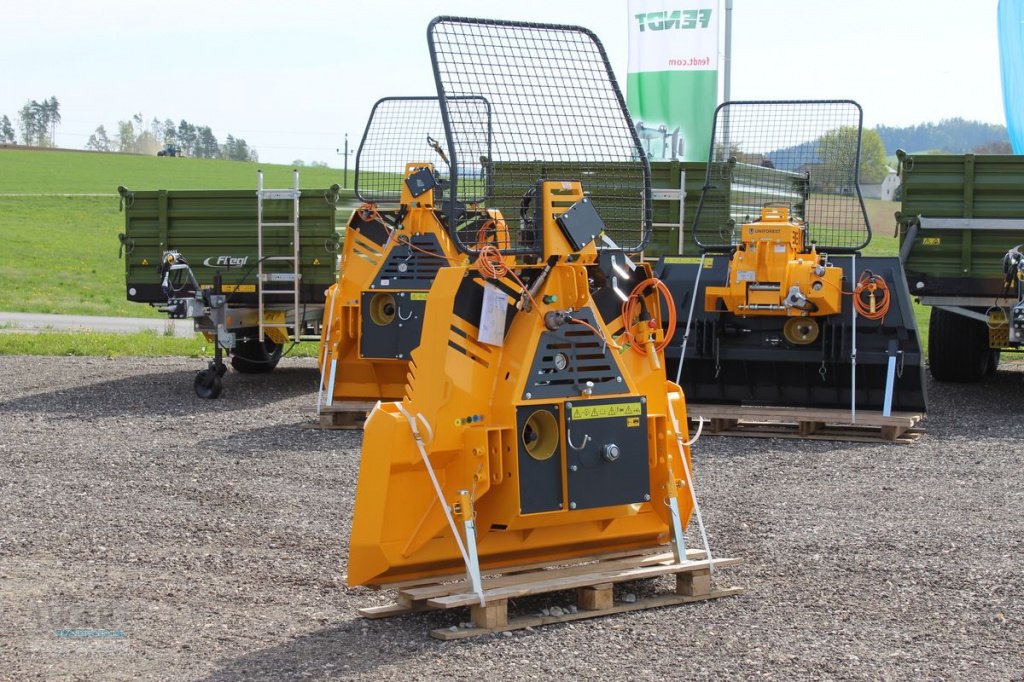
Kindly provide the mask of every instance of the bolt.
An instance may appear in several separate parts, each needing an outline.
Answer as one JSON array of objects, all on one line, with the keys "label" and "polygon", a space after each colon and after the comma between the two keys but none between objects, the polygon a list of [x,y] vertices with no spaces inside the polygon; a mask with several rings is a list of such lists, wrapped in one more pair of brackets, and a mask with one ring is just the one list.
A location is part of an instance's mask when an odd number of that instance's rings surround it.
[{"label": "bolt", "polygon": [[570,502],[570,509],[576,509],[577,506],[575,502]]},{"label": "bolt", "polygon": [[616,379],[616,380],[618,383],[622,383],[623,379],[621,376],[617,376]]},{"label": "bolt", "polygon": [[565,404],[566,408],[572,408],[573,405],[572,402],[568,402]]},{"label": "bolt", "polygon": [[525,394],[525,399],[527,399],[528,400],[532,398],[532,394],[528,392],[526,393]]},{"label": "bolt", "polygon": [[578,466],[576,465],[571,465],[570,467],[570,471],[574,472],[578,470]]},{"label": "bolt", "polygon": [[650,501],[651,497],[650,494],[644,494],[644,500],[646,501]]},{"label": "bolt", "polygon": [[640,400],[644,405],[646,402],[646,398],[645,396],[641,396]]}]

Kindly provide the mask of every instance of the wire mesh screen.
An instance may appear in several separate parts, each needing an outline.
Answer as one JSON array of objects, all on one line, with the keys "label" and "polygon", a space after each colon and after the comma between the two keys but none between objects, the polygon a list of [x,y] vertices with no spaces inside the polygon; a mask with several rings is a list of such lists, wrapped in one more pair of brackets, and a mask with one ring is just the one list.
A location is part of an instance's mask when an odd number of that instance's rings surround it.
[{"label": "wire mesh screen", "polygon": [[[452,194],[446,212],[450,231],[462,250],[475,252],[475,230],[459,231],[465,205],[483,190],[486,208],[500,211],[510,232],[509,253],[541,253],[538,204],[533,198],[540,179],[580,181],[605,225],[605,234],[626,251],[639,251],[646,242],[650,228],[650,170],[601,43],[591,32],[578,27],[440,17],[431,22],[428,37],[449,147],[453,150]],[[465,96],[483,96],[492,106],[492,142],[490,151],[480,148],[480,122],[452,103]]]},{"label": "wire mesh screen", "polygon": [[[693,226],[694,239],[704,250],[728,250],[739,242],[741,225],[759,220],[763,206],[788,206],[791,216],[805,223],[808,244],[813,241],[820,249],[838,252],[856,251],[870,242],[870,231],[858,180],[862,118],[861,107],[854,101],[832,100],[828,101],[740,101],[723,103],[716,111],[705,186]],[[879,159],[880,168],[860,168],[860,178],[887,170]]]},{"label": "wire mesh screen", "polygon": [[[450,176],[448,148],[438,97],[388,97],[375,102],[356,155],[355,192],[362,201],[377,203],[398,203],[400,199],[406,163],[432,163],[442,188]],[[476,130],[482,137],[473,143],[483,149],[489,146],[490,114],[486,100],[479,97],[456,98],[451,104],[465,119],[477,121]],[[483,200],[482,192],[475,200]]]}]

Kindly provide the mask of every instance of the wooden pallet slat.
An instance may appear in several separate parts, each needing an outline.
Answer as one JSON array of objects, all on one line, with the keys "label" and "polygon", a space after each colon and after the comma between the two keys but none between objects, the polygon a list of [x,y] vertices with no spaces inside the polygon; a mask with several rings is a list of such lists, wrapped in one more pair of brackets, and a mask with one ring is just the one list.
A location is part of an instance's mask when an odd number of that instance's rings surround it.
[{"label": "wooden pallet slat", "polygon": [[315,427],[323,429],[342,429],[355,430],[362,429],[368,415],[375,405],[375,401],[336,401],[332,405],[321,407]]},{"label": "wooden pallet slat", "polygon": [[[359,609],[360,616],[373,619],[441,609],[469,608],[472,627],[433,630],[430,634],[439,639],[455,639],[643,609],[717,598],[741,593],[740,588],[712,589],[711,571],[741,563],[737,558],[708,559],[703,551],[689,550],[686,562],[676,564],[672,553],[661,546],[637,551],[608,553],[577,558],[574,562],[555,567],[537,564],[504,568],[483,580],[484,605],[464,577],[452,582],[428,584],[409,584],[399,589],[396,604]],[[576,611],[552,616],[525,615],[509,618],[509,601],[521,597],[575,589],[578,605]],[[676,592],[619,604],[614,603],[614,584],[663,576],[676,575]]]},{"label": "wooden pallet slat", "polygon": [[703,433],[709,435],[784,438],[862,442],[874,442],[911,443],[917,440],[924,431],[919,424],[924,415],[919,413],[896,412],[889,416],[866,410],[858,411],[854,420],[849,410],[807,408],[690,404],[687,408],[691,431],[695,430],[698,418],[705,418]]}]

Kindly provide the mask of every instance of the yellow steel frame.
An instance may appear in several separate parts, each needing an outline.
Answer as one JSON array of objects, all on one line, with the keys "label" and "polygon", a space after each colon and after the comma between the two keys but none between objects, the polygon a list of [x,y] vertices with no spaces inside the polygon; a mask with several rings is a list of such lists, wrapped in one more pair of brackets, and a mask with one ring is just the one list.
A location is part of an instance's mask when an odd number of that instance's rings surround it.
[{"label": "yellow steel frame", "polygon": [[[528,561],[556,561],[592,552],[665,544],[672,538],[671,509],[674,499],[685,527],[694,508],[692,490],[688,490],[689,454],[685,402],[680,388],[666,379],[662,362],[653,367],[645,355],[615,344],[627,324],[649,328],[644,322],[619,318],[603,321],[590,294],[587,267],[596,262],[597,252],[593,244],[575,254],[554,219],[583,195],[579,183],[542,183],[544,257],[559,257],[535,297],[536,307],[516,313],[501,347],[477,342],[477,328],[453,313],[456,295],[466,278],[485,284],[481,274],[470,264],[447,266],[436,278],[428,301],[421,345],[413,354],[405,397],[400,402],[380,403],[366,422],[350,545],[348,576],[349,585],[386,583],[454,572],[463,567],[462,536],[474,540],[481,568],[486,569]],[[623,442],[621,447],[644,452],[650,472],[650,501],[579,510],[570,509],[563,475],[563,507],[555,511],[525,514],[520,511],[517,407],[558,403],[564,416],[567,402],[578,406],[593,398],[585,394],[545,401],[524,398],[531,361],[545,331],[545,313],[569,309],[593,311],[600,335],[615,347],[622,382],[617,396],[646,399],[648,438],[643,442]],[[568,439],[562,417],[555,453],[565,467]],[[468,517],[476,521],[472,536],[459,525]],[[513,290],[521,288],[515,279],[506,275],[501,283]],[[657,314],[660,306],[652,293],[646,307]]]}]

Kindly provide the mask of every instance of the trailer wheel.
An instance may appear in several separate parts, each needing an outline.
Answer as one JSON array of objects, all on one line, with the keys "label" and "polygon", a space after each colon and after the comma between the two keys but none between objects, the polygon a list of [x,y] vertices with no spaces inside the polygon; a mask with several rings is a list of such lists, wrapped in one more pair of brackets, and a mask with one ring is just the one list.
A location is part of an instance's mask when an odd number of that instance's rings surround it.
[{"label": "trailer wheel", "polygon": [[276,367],[282,355],[282,346],[269,339],[262,341],[258,339],[258,331],[252,330],[252,334],[239,339],[233,351],[231,361],[232,366],[237,372],[249,374],[268,373]]},{"label": "trailer wheel", "polygon": [[222,382],[220,374],[215,367],[197,372],[194,380],[193,387],[197,396],[204,399],[214,399],[218,398],[222,391]]},{"label": "trailer wheel", "polygon": [[928,350],[928,361],[931,374],[938,381],[962,383],[976,382],[993,372],[998,361],[998,351],[993,352],[989,347],[988,330],[984,323],[934,306],[930,314]]},{"label": "trailer wheel", "polygon": [[1001,357],[1001,351],[998,349],[990,349],[989,360],[985,375],[992,375],[997,371]]}]

